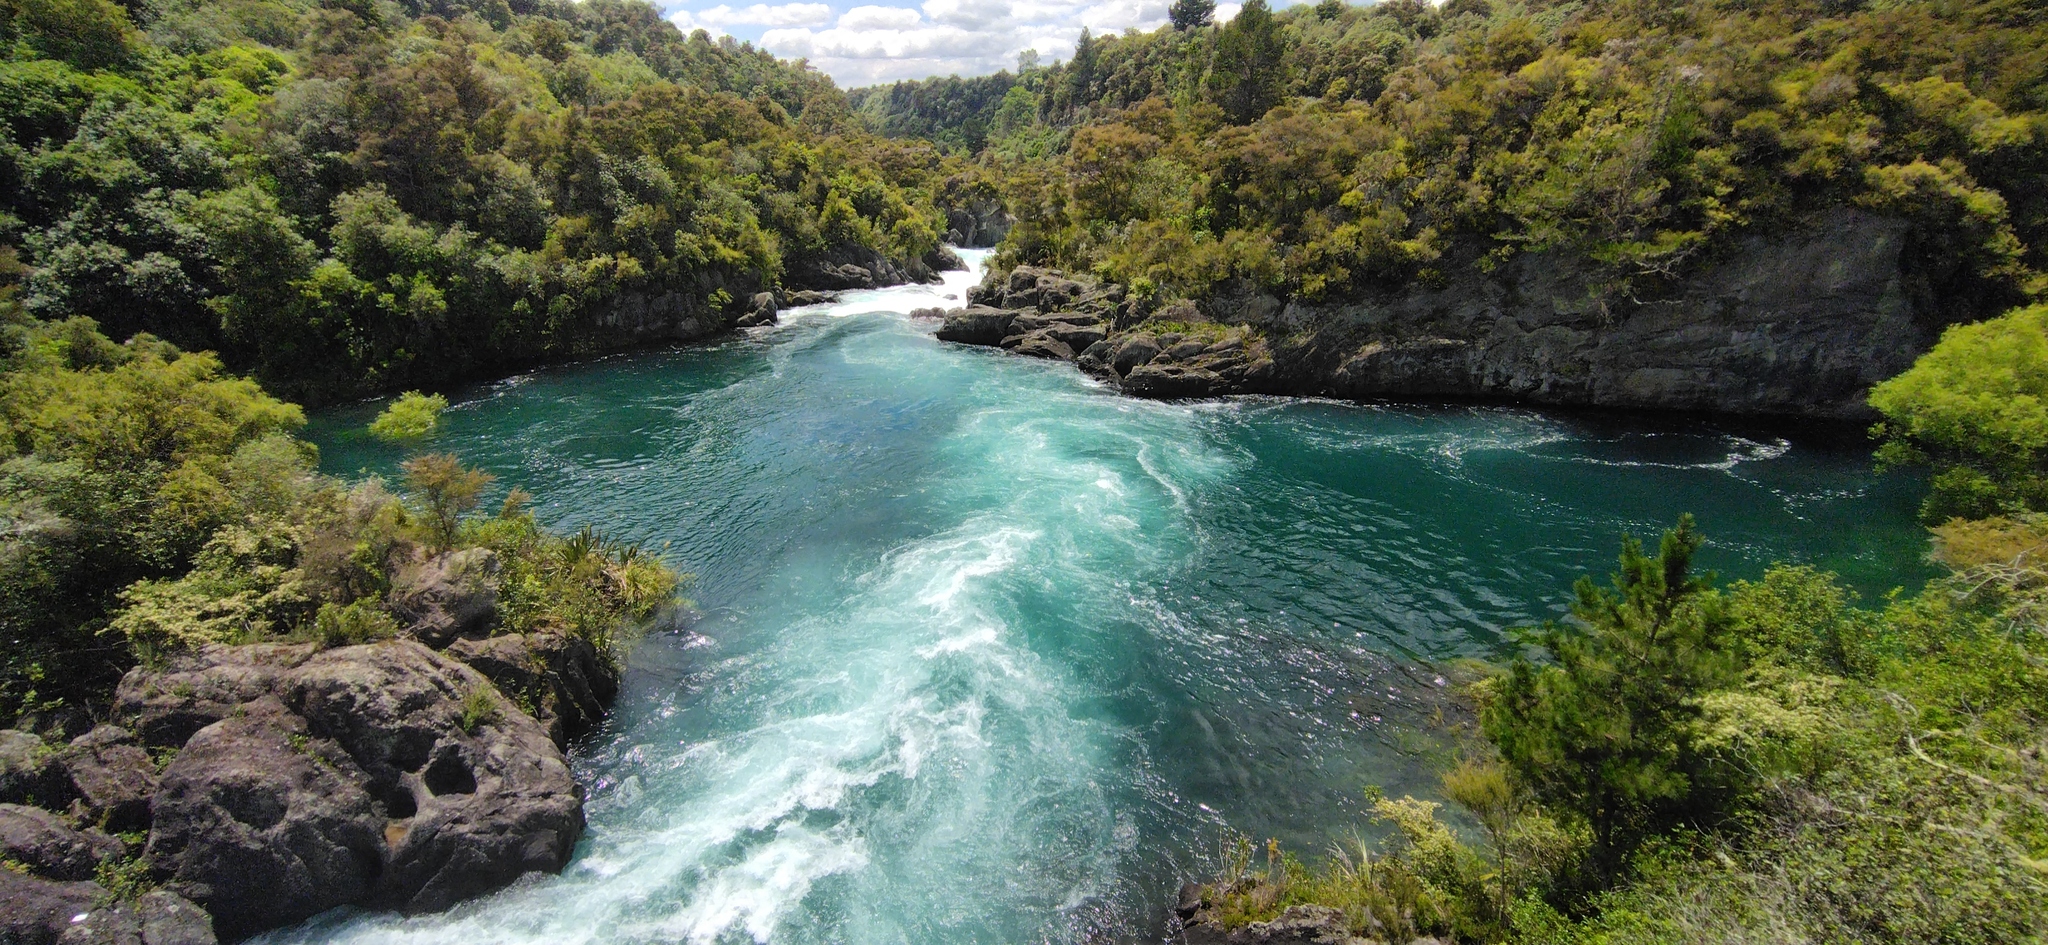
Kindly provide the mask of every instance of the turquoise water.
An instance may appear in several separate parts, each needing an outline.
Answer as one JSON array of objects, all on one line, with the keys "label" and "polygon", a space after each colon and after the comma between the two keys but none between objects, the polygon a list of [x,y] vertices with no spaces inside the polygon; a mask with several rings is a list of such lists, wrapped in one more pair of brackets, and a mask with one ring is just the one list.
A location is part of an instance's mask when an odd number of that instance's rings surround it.
[{"label": "turquoise water", "polygon": [[[904,312],[961,296],[971,277],[955,273],[945,286],[863,292],[722,344],[539,371],[460,395],[437,445],[538,494],[542,519],[568,529],[588,523],[657,547],[697,578],[689,592],[701,614],[662,628],[640,646],[612,721],[576,752],[591,825],[571,867],[433,917],[333,914],[278,941],[463,943],[814,942],[989,943],[1160,940],[1176,884],[1205,870],[1224,826],[1314,852],[1364,826],[1361,788],[1427,792],[1448,660],[1504,653],[1501,628],[1555,615],[1578,574],[1608,569],[1622,532],[1647,535],[1692,510],[1712,539],[1705,562],[1730,577],[1754,575],[1775,558],[1821,563],[1872,594],[1916,575],[1915,482],[1871,476],[1863,449],[1712,422],[1599,418],[1486,407],[1421,408],[1259,400],[1172,404],[1124,400],[1062,365],[944,344]],[[330,472],[389,471],[401,455],[350,433],[374,414],[374,404],[322,416],[314,428]]]}]

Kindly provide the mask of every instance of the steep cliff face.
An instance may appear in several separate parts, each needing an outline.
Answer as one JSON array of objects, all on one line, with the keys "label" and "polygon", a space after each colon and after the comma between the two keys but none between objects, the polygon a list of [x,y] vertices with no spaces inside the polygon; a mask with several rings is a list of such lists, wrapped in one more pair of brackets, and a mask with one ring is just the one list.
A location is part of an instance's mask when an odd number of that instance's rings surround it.
[{"label": "steep cliff face", "polygon": [[[1149,313],[1135,302],[1085,307],[1079,312],[1105,331],[1101,342],[1069,347],[1079,365],[1137,395],[1167,397],[1265,393],[1371,398],[1466,398],[1535,403],[1840,418],[1865,418],[1868,387],[1905,369],[1939,334],[1938,301],[1904,263],[1906,226],[1898,221],[1843,209],[1790,230],[1752,236],[1649,298],[1602,290],[1586,267],[1543,254],[1524,254],[1488,271],[1471,260],[1443,267],[1448,279],[1341,305],[1310,305],[1242,291]],[[1015,291],[1040,279],[1066,277],[1033,270],[985,285],[975,297],[985,307],[961,314],[959,336],[990,337],[996,311],[1009,311],[1016,326],[1072,308],[1059,293]],[[1015,330],[994,343],[1020,349],[1030,333]],[[1075,297],[1108,298],[1082,279]],[[1035,344],[1028,352],[1059,357],[1058,349]]]}]

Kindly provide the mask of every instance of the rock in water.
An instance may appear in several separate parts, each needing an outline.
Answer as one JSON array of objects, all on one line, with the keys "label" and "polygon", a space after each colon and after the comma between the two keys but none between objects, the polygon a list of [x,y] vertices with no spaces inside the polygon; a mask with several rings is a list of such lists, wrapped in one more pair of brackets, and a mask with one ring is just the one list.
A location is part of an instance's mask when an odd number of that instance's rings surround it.
[{"label": "rock in water", "polygon": [[747,312],[738,319],[736,326],[742,328],[747,328],[773,324],[777,321],[778,309],[774,292],[759,292],[752,297]]},{"label": "rock in water", "polygon": [[[137,727],[166,732],[214,713],[160,777],[146,857],[170,879],[170,888],[203,905],[230,939],[289,924],[344,903],[417,912],[441,909],[535,871],[560,871],[584,828],[581,794],[555,741],[476,670],[410,640],[313,651],[218,646],[175,658],[159,672],[137,669],[124,678],[117,705],[134,709]],[[584,692],[567,680],[597,658],[566,643],[527,643],[525,649],[564,677],[562,701],[589,715],[601,708],[591,701],[610,691],[595,677],[583,680]],[[218,701],[231,696],[247,697],[224,709]],[[180,697],[203,707],[179,706]]]},{"label": "rock in water", "polygon": [[619,679],[615,670],[588,641],[564,633],[540,632],[455,642],[446,652],[489,678],[505,694],[519,702],[541,723],[557,746],[566,749],[569,742],[594,728],[618,693]]},{"label": "rock in water", "polygon": [[[559,872],[584,828],[580,793],[558,748],[535,720],[521,712],[476,671],[416,644],[403,642],[336,649],[309,660],[292,678],[285,699],[320,734],[334,738],[367,773],[372,794],[384,799],[391,823],[378,825],[389,842],[389,856],[372,902],[410,912],[438,910],[534,871]],[[470,699],[490,707],[479,716]]]},{"label": "rock in water", "polygon": [[939,340],[986,346],[996,346],[1009,334],[1012,322],[1019,315],[1018,311],[993,308],[985,305],[971,305],[965,308],[947,313],[936,335]]}]

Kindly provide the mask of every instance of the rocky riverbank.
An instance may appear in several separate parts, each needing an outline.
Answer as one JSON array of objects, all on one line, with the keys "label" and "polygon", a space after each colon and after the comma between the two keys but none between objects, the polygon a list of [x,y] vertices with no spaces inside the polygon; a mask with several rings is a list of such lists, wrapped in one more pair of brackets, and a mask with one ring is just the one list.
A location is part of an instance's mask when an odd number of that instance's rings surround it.
[{"label": "rocky riverbank", "polygon": [[9,943],[131,943],[185,945],[243,938],[345,905],[410,912],[437,911],[533,872],[559,872],[584,829],[583,796],[562,753],[570,740],[596,724],[617,692],[617,671],[587,642],[565,634],[454,637],[438,650],[412,638],[328,649],[312,643],[210,646],[130,671],[120,683],[109,721],[59,745],[22,731],[0,731],[0,876],[0,940]]},{"label": "rocky riverbank", "polygon": [[990,276],[969,295],[970,306],[946,314],[939,338],[1066,360],[1138,397],[1194,397],[1254,393],[1354,398],[1411,397],[1849,419],[1868,417],[1863,399],[1870,386],[1903,370],[1938,337],[1941,307],[1906,265],[1904,223],[1843,209],[1796,230],[1751,238],[1650,298],[1602,295],[1585,270],[1539,254],[1521,255],[1490,269],[1475,258],[1445,267],[1446,279],[1364,301],[1318,306],[1242,291],[1154,308],[1117,285],[1028,265]]},{"label": "rocky riverbank", "polygon": [[[1387,939],[1355,935],[1342,912],[1334,908],[1316,905],[1297,905],[1286,909],[1270,920],[1244,923],[1235,927],[1226,924],[1212,901],[1212,887],[1190,883],[1181,888],[1176,913],[1180,925],[1178,941],[1183,945],[1391,945]],[[1411,938],[1397,935],[1394,940],[1402,945],[1442,945],[1441,940],[1433,937]]]}]

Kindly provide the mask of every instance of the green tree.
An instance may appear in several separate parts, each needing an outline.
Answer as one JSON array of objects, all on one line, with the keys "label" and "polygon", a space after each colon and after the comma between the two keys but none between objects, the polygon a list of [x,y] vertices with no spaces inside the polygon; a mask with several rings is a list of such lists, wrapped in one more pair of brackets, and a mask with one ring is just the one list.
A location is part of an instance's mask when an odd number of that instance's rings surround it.
[{"label": "green tree", "polygon": [[433,550],[442,551],[452,547],[462,515],[476,508],[484,490],[497,478],[488,472],[464,468],[457,457],[449,454],[424,454],[402,463],[406,483],[420,505],[426,520],[429,542]]},{"label": "green tree", "polygon": [[381,412],[368,427],[368,431],[380,440],[392,443],[406,443],[419,441],[431,436],[438,431],[441,413],[448,407],[448,400],[440,394],[427,395],[416,391],[408,391],[401,395]]},{"label": "green tree", "polygon": [[1254,121],[1280,102],[1287,85],[1286,46],[1278,24],[1265,0],[1248,0],[1237,16],[1219,32],[1208,82],[1210,96],[1233,124],[1246,124]]},{"label": "green tree", "polygon": [[1214,0],[1176,0],[1169,9],[1169,18],[1174,30],[1185,31],[1211,25],[1215,8]]},{"label": "green tree", "polygon": [[1907,371],[1874,387],[1868,402],[1884,416],[1872,433],[1883,441],[1877,455],[1883,465],[1929,465],[1934,471],[1930,493],[1922,507],[1922,520],[1935,525],[1953,518],[1981,518],[2000,513],[2048,510],[2048,305],[2034,305],[1979,323],[1953,327]]},{"label": "green tree", "polygon": [[1584,821],[1593,832],[1592,866],[1599,881],[1611,881],[1634,848],[1651,833],[1681,821],[1711,822],[1717,813],[1715,792],[1723,776],[1695,746],[1698,695],[1733,682],[1738,668],[1727,639],[1729,622],[1709,578],[1691,572],[1692,557],[1702,543],[1689,514],[1662,537],[1657,557],[1646,556],[1638,539],[1625,538],[1612,589],[1600,587],[1588,576],[1576,583],[1571,623],[1551,623],[1522,637],[1544,654],[1542,663],[1519,657],[1496,684],[1482,713],[1482,727],[1518,780],[1543,801]]},{"label": "green tree", "polygon": [[8,0],[5,6],[16,28],[42,53],[50,58],[64,60],[84,70],[102,69],[120,65],[128,59],[138,38],[127,11],[110,0]]}]

